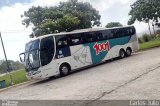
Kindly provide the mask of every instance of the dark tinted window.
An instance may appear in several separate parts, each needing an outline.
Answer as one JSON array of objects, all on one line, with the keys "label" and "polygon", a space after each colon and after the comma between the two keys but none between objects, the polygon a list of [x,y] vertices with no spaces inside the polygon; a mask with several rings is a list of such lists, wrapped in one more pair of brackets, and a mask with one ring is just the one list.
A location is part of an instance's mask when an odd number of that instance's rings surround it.
[{"label": "dark tinted window", "polygon": [[123,37],[132,35],[130,33],[130,28],[119,28],[121,29],[117,29],[117,33],[118,37]]},{"label": "dark tinted window", "polygon": [[68,36],[70,39],[70,44],[71,42],[70,46],[82,44],[83,42],[83,40],[81,34],[72,34]]},{"label": "dark tinted window", "polygon": [[103,33],[100,31],[96,31],[94,32],[88,32],[76,34],[73,34],[68,36],[71,40],[72,45],[77,45],[87,43],[95,42],[100,41],[104,39],[103,37]]},{"label": "dark tinted window", "polygon": [[87,43],[95,42],[105,40],[117,38],[127,36],[133,35],[135,32],[135,31],[134,27],[130,27],[128,28],[123,28],[111,29],[99,31],[89,32],[82,33],[72,34],[68,35],[56,36],[56,42],[57,48],[62,48],[64,47],[77,45]]},{"label": "dark tinted window", "polygon": [[31,51],[29,50],[39,49],[39,39],[36,40],[28,43],[27,42],[25,49],[26,52]]},{"label": "dark tinted window", "polygon": [[118,32],[119,33],[119,37],[130,36],[135,34],[136,32],[135,33],[135,28],[133,27],[129,27],[127,28],[120,28]]},{"label": "dark tinted window", "polygon": [[127,36],[127,32],[126,29],[122,28],[120,29],[118,29],[119,38],[120,37],[122,37]]},{"label": "dark tinted window", "polygon": [[96,33],[94,32],[86,32],[82,34],[83,43],[88,43],[95,42],[97,40]]},{"label": "dark tinted window", "polygon": [[134,27],[130,27],[132,28],[129,28],[131,36],[132,34],[133,36],[136,32],[136,31]]},{"label": "dark tinted window", "polygon": [[109,38],[108,34],[109,36],[108,32],[109,34],[108,30],[101,30],[103,31],[99,31],[101,32],[103,36],[103,40],[105,40],[109,39]]},{"label": "dark tinted window", "polygon": [[96,36],[95,40],[98,41],[100,41],[104,39],[103,36],[103,32],[101,31],[97,31],[95,32]]},{"label": "dark tinted window", "polygon": [[56,47],[58,48],[62,48],[66,47],[70,45],[69,42],[70,44],[70,40],[69,36],[63,35],[59,36],[54,37],[56,38]]},{"label": "dark tinted window", "polygon": [[51,62],[52,58],[53,60],[54,52],[54,41],[52,36],[44,38],[41,40],[41,47],[40,45],[41,50],[40,54],[41,62],[42,66],[46,65]]},{"label": "dark tinted window", "polygon": [[115,38],[114,35],[114,30],[107,30],[107,34],[109,39],[111,39]]},{"label": "dark tinted window", "polygon": [[114,38],[118,38],[119,36],[119,29],[112,29],[113,37]]},{"label": "dark tinted window", "polygon": [[41,49],[45,49],[52,50],[54,49],[54,41],[52,36],[44,38],[41,40]]}]

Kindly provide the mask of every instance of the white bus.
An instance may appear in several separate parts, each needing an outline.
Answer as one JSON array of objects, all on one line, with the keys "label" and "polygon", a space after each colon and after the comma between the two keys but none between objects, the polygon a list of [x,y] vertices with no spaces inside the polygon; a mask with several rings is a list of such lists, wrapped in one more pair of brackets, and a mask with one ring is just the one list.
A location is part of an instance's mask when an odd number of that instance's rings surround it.
[{"label": "white bus", "polygon": [[128,26],[126,27],[121,27],[106,29],[108,28],[102,28],[88,29],[78,30],[70,32],[53,34],[42,36],[35,39],[26,44],[25,48],[25,52],[20,54],[20,59],[22,63],[24,63],[27,75],[26,75],[28,79],[40,79],[58,75],[65,76],[71,71],[84,67],[100,63],[110,59],[118,57],[123,58],[131,55],[131,53],[137,51],[138,49],[138,42],[135,29],[134,26]]}]

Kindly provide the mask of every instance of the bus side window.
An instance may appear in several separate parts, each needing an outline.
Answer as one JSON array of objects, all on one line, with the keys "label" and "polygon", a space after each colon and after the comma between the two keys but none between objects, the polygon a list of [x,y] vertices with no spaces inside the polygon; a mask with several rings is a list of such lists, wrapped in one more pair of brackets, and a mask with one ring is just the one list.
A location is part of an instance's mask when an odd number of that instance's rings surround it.
[{"label": "bus side window", "polygon": [[109,33],[108,32],[110,31],[106,30],[105,30],[101,31],[101,32],[103,36],[103,40],[108,40],[109,38]]},{"label": "bus side window", "polygon": [[125,30],[126,36],[131,36],[132,34],[130,32],[130,28],[126,28]]},{"label": "bus side window", "polygon": [[123,36],[123,31],[120,29],[116,29],[115,34],[116,34],[118,38],[123,37],[122,34]]},{"label": "bus side window", "polygon": [[114,37],[114,35],[113,30],[108,30],[107,34],[108,34],[109,39],[113,39]]},{"label": "bus side window", "polygon": [[90,43],[94,41],[93,35],[91,33],[85,32],[87,33],[82,33],[84,34],[83,39],[83,43]]},{"label": "bus side window", "polygon": [[79,44],[80,40],[79,38],[73,38],[72,40],[72,44],[75,45]]},{"label": "bus side window", "polygon": [[132,35],[130,31],[130,28],[126,28],[126,30],[127,36],[131,36]]},{"label": "bus side window", "polygon": [[81,34],[72,34],[71,36],[70,34],[70,38],[71,40],[72,46],[81,44],[82,42]]},{"label": "bus side window", "polygon": [[119,29],[114,29],[112,30],[113,36],[114,38],[118,38],[119,36]]},{"label": "bus side window", "polygon": [[57,36],[56,39],[56,44],[57,48],[63,48],[69,46],[67,36],[65,35],[61,35],[63,36]]},{"label": "bus side window", "polygon": [[120,28],[119,31],[119,37],[122,37],[129,36],[129,34],[127,30],[127,28]]},{"label": "bus side window", "polygon": [[93,38],[93,39],[92,43],[93,42],[101,41],[103,36],[102,35],[100,32],[101,31],[96,31],[91,33]]},{"label": "bus side window", "polygon": [[103,39],[103,33],[100,31],[95,32],[96,34],[96,41],[102,41]]},{"label": "bus side window", "polygon": [[134,35],[136,32],[135,28],[133,27],[128,29],[130,30],[130,35]]}]

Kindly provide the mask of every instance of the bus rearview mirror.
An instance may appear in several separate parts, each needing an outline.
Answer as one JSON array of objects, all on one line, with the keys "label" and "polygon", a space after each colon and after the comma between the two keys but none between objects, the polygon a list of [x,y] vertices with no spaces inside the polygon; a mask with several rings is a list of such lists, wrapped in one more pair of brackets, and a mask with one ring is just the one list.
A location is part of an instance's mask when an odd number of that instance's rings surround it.
[{"label": "bus rearview mirror", "polygon": [[25,55],[26,54],[22,53],[18,56],[20,57],[20,61],[23,62],[25,61]]}]

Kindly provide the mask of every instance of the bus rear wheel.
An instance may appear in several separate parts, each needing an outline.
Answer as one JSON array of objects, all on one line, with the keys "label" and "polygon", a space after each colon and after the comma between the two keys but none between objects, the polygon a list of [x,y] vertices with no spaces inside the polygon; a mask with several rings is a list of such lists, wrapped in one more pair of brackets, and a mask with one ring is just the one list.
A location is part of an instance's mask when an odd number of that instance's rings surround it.
[{"label": "bus rear wheel", "polygon": [[126,54],[127,56],[131,56],[132,52],[131,48],[127,48],[126,50]]},{"label": "bus rear wheel", "polygon": [[60,76],[63,76],[61,77],[66,76],[69,74],[70,68],[68,64],[62,64],[59,69],[60,71]]},{"label": "bus rear wheel", "polygon": [[122,49],[119,51],[119,56],[120,58],[124,58],[126,55],[125,51]]}]

